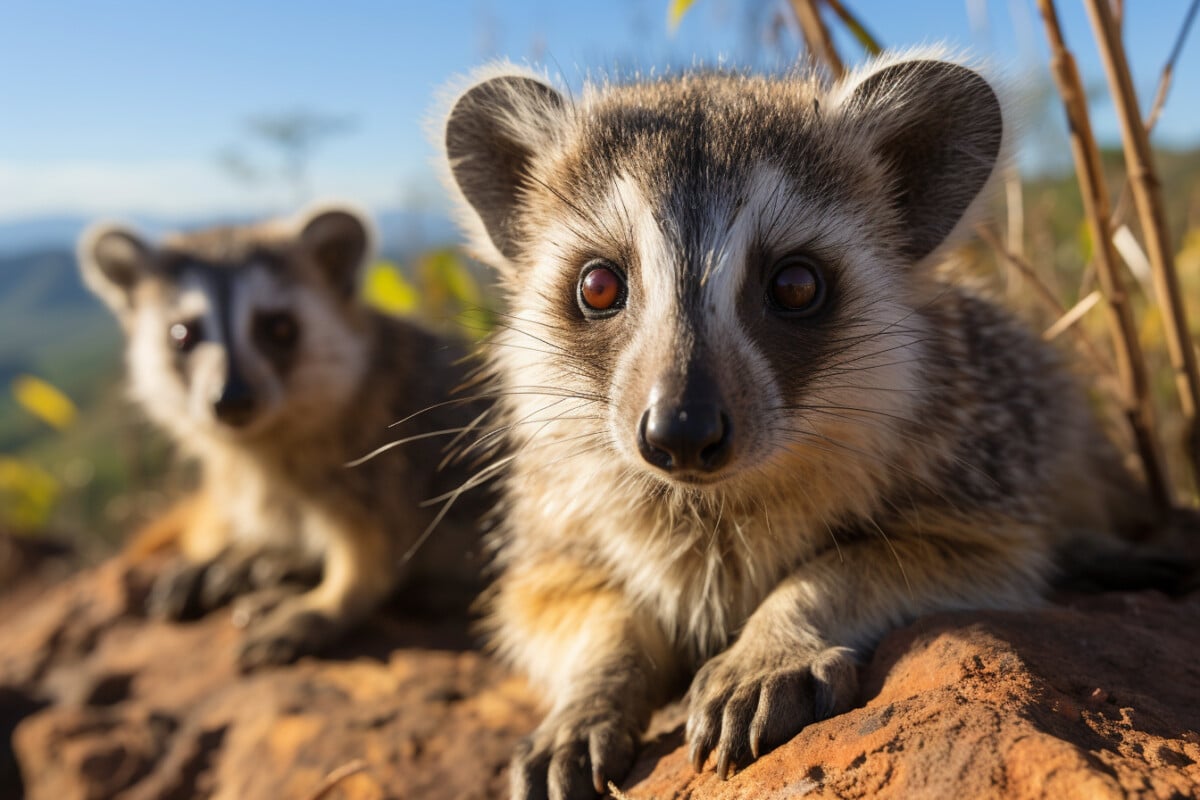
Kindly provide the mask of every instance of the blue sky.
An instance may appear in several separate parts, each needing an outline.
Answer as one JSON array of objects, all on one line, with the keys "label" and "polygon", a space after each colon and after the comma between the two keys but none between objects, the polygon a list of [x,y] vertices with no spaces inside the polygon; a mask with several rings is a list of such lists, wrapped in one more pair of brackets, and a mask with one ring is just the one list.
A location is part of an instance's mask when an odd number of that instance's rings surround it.
[{"label": "blue sky", "polygon": [[[376,208],[441,204],[423,128],[440,86],[495,57],[544,65],[576,86],[589,71],[725,62],[768,68],[786,63],[796,52],[791,31],[773,47],[761,36],[770,17],[787,4],[765,0],[698,0],[673,36],[666,27],[667,0],[554,1],[446,0],[439,2],[203,2],[58,2],[54,0],[0,0],[0,221],[56,213],[192,215],[284,210],[292,195],[280,179],[242,183],[219,165],[218,154],[234,149],[255,165],[273,165],[276,154],[247,133],[246,118],[298,109],[345,116],[354,122],[347,131],[322,143],[312,157],[310,189],[316,195],[335,195]],[[988,57],[1024,85],[1045,74],[1045,41],[1033,0],[847,0],[883,43],[896,47],[943,41]],[[1147,104],[1186,7],[1187,0],[1127,3],[1126,36],[1143,104]],[[1160,143],[1183,145],[1200,143],[1200,41],[1186,46],[1169,104],[1155,136]],[[1079,0],[1059,0],[1065,31],[1089,83],[1103,81],[1088,22]],[[1110,139],[1117,133],[1108,103],[1099,101],[1096,125]],[[1049,119],[1032,117],[1030,142],[1036,147],[1039,127],[1061,124],[1057,107]],[[841,36],[842,55],[855,61],[862,51]]]}]

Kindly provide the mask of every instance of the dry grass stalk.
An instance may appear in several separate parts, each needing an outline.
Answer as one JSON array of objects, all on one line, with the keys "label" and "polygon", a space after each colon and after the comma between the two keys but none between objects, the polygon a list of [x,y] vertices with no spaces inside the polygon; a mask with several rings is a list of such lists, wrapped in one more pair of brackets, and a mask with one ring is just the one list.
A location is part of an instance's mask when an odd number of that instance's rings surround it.
[{"label": "dry grass stalk", "polygon": [[[1050,311],[1056,315],[1056,325],[1071,313],[1060,301],[1055,293],[1048,287],[1034,268],[1021,257],[1009,250],[995,233],[983,225],[976,227],[976,234],[1003,258],[1007,264],[1024,278],[1034,290],[1035,297]],[[1082,350],[1091,362],[1092,368],[1098,377],[1103,377],[1111,374],[1111,366],[1108,360],[1082,329],[1068,325],[1075,333]]]},{"label": "dry grass stalk", "polygon": [[882,48],[877,39],[870,33],[859,19],[838,0],[825,0],[826,4],[856,38],[863,44],[865,49],[872,55],[877,55],[882,52]]},{"label": "dry grass stalk", "polygon": [[[1194,0],[1190,6],[1184,21],[1179,30],[1170,54],[1162,70],[1151,108],[1144,123],[1147,135],[1151,133],[1158,120],[1164,106],[1173,79],[1174,67],[1182,50],[1183,45],[1200,6],[1200,0]],[[1119,29],[1120,23],[1120,16],[1118,15],[1117,23]]]},{"label": "dry grass stalk", "polygon": [[1092,23],[1121,126],[1127,172],[1153,274],[1157,300],[1163,316],[1169,358],[1175,378],[1185,425],[1185,447],[1195,477],[1200,477],[1200,430],[1196,413],[1200,405],[1200,373],[1191,343],[1185,308],[1174,261],[1160,183],[1156,172],[1146,127],[1141,118],[1137,98],[1116,19],[1107,0],[1087,0],[1086,5]]},{"label": "dry grass stalk", "polygon": [[1147,367],[1139,341],[1130,299],[1112,242],[1111,205],[1102,170],[1098,148],[1092,132],[1084,89],[1073,57],[1065,45],[1053,0],[1037,0],[1052,51],[1051,69],[1066,110],[1070,131],[1070,143],[1085,212],[1096,249],[1097,278],[1106,299],[1119,379],[1122,389],[1122,410],[1131,430],[1153,500],[1165,515],[1173,505],[1173,496],[1160,446],[1156,437],[1155,416],[1151,400]]},{"label": "dry grass stalk", "polygon": [[1004,180],[1006,196],[1007,223],[1007,246],[1009,251],[1019,256],[1024,256],[1025,220],[1023,190],[1023,185],[1019,171],[1015,166],[1011,166],[1005,171]]},{"label": "dry grass stalk", "polygon": [[[1174,68],[1200,5],[1200,0],[1193,0],[1184,21],[1179,30],[1169,56],[1164,65],[1160,75],[1151,107],[1144,121],[1147,137],[1151,134],[1161,115],[1173,80]],[[1116,228],[1125,218],[1129,201],[1129,184],[1123,185],[1113,212],[1113,227]],[[1118,14],[1118,27],[1120,18]]]},{"label": "dry grass stalk", "polygon": [[1155,96],[1144,123],[1147,133],[1151,132],[1156,124],[1165,105],[1166,97],[1173,79],[1173,63],[1168,62],[1160,76],[1160,80],[1156,89]]},{"label": "dry grass stalk", "polygon": [[840,79],[846,72],[844,64],[836,50],[831,36],[820,15],[816,0],[790,0],[790,4],[806,43],[809,53],[826,66],[834,79]]},{"label": "dry grass stalk", "polygon": [[1052,341],[1066,331],[1073,328],[1094,306],[1104,298],[1100,290],[1094,290],[1080,300],[1069,310],[1043,332],[1043,340]]},{"label": "dry grass stalk", "polygon": [[1149,298],[1155,298],[1155,289],[1152,268],[1148,259],[1130,228],[1125,223],[1118,226],[1114,225],[1113,245],[1128,267],[1130,272],[1141,287],[1144,294]]},{"label": "dry grass stalk", "polygon": [[[1004,177],[1006,216],[1006,250],[1019,258],[1024,258],[1026,233],[1025,226],[1024,187],[1019,170],[1014,163],[1005,168]],[[1015,278],[1016,268],[1007,257],[1004,261],[1004,282],[1007,296],[1010,300],[1015,297],[1021,282]]]},{"label": "dry grass stalk", "polygon": [[322,800],[326,797],[343,781],[369,768],[368,763],[362,759],[354,759],[330,772],[319,785],[305,800]]}]

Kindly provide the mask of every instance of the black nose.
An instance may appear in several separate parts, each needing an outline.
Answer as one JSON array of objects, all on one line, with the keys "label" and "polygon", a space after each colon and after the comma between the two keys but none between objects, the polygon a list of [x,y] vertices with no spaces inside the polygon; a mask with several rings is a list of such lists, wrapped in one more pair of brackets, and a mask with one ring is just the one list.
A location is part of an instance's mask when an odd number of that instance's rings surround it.
[{"label": "black nose", "polygon": [[227,381],[220,394],[213,403],[215,415],[222,422],[234,427],[240,427],[249,422],[255,410],[255,399],[251,388],[243,380],[237,379]]},{"label": "black nose", "polygon": [[656,403],[643,414],[639,427],[639,449],[644,459],[649,463],[667,471],[688,470],[715,471],[727,462],[731,449],[732,427],[729,418],[717,405],[710,403],[693,403],[682,405],[670,403]]}]

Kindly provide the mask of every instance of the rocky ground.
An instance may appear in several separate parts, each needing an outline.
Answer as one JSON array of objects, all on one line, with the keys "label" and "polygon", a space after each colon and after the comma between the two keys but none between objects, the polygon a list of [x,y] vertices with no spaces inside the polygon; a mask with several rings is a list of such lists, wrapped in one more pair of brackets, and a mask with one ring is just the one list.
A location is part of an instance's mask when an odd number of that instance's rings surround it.
[{"label": "rocky ground", "polygon": [[[0,799],[69,800],[76,798],[483,798],[504,796],[506,756],[539,717],[537,697],[522,681],[501,671],[473,650],[464,626],[381,615],[329,656],[247,676],[237,675],[233,658],[240,634],[221,612],[188,624],[163,624],[141,618],[139,590],[116,561],[61,581],[24,580],[0,597]],[[889,636],[863,671],[859,708],[813,727],[723,783],[709,771],[696,776],[686,762],[678,707],[659,714],[636,768],[615,792],[628,798],[1000,798],[1200,797],[1200,594],[1173,600],[1151,592],[1077,598],[1035,613],[960,613],[932,616]]]}]

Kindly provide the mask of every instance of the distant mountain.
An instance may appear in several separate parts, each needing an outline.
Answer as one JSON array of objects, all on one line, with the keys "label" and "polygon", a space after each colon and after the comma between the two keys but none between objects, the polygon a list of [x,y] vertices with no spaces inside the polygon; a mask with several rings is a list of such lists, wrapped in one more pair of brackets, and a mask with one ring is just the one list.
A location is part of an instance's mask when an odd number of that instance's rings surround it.
[{"label": "distant mountain", "polygon": [[15,255],[0,254],[0,453],[13,453],[25,444],[51,435],[24,412],[18,412],[8,388],[13,378],[26,372],[50,381],[83,407],[89,406],[101,392],[114,383],[120,371],[120,332],[114,319],[82,285],[72,251],[61,247]]},{"label": "distant mountain", "polygon": [[4,378],[21,371],[30,371],[71,382],[76,368],[66,366],[75,359],[63,359],[67,355],[81,352],[115,354],[118,337],[117,326],[108,313],[83,285],[77,269],[73,252],[62,248],[32,252],[21,255],[0,255],[0,388],[4,383]]},{"label": "distant mountain", "polygon": [[41,249],[19,255],[0,255],[0,318],[23,314],[50,307],[63,307],[74,311],[94,306],[94,300],[84,286],[77,272],[74,252],[61,248]]},{"label": "distant mountain", "polygon": [[59,247],[70,247],[88,221],[82,216],[59,215],[10,220],[0,220],[0,254],[23,252]]}]

